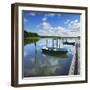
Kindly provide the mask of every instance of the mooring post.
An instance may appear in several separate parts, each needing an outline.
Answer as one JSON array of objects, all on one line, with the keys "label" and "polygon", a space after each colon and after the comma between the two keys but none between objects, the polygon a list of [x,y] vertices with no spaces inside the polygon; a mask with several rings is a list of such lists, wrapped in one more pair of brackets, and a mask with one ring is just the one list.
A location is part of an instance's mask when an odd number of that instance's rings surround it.
[{"label": "mooring post", "polygon": [[35,65],[38,61],[37,60],[37,51],[36,42],[34,43],[35,47]]},{"label": "mooring post", "polygon": [[75,69],[74,74],[77,75],[78,73],[78,46],[77,39],[75,43],[75,48],[76,52],[75,57],[76,61],[75,59]]},{"label": "mooring post", "polygon": [[59,49],[60,47],[60,38],[59,40]]},{"label": "mooring post", "polygon": [[58,47],[58,39],[56,39],[56,47]]},{"label": "mooring post", "polygon": [[52,39],[52,46],[54,49],[54,39]]},{"label": "mooring post", "polygon": [[48,47],[48,40],[46,38],[46,47]]},{"label": "mooring post", "polygon": [[58,49],[59,47],[59,38],[58,40]]}]

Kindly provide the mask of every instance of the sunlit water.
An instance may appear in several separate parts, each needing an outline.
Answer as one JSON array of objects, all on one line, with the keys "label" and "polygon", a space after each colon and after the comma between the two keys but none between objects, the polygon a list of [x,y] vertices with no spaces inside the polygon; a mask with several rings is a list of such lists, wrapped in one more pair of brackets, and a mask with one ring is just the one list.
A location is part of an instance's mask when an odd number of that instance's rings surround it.
[{"label": "sunlit water", "polygon": [[[24,52],[23,67],[23,76],[26,77],[32,77],[47,76],[59,76],[68,75],[69,71],[73,56],[73,47],[75,46],[67,45],[68,46],[64,45],[64,47],[61,43],[61,47],[63,47],[67,49],[68,50],[67,57],[62,57],[58,56],[60,57],[53,56],[42,54],[42,48],[46,46],[46,39],[40,39],[40,40],[36,42],[36,45],[33,43],[26,44],[24,47]],[[50,46],[53,44],[49,41],[48,44]]]}]

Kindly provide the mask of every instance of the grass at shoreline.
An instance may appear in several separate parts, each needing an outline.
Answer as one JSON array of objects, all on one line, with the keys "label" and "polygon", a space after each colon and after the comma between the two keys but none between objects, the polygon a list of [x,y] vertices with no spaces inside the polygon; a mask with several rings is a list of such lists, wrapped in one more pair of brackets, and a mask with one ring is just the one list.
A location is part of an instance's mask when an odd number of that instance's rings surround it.
[{"label": "grass at shoreline", "polygon": [[28,38],[24,38],[24,45],[28,44],[35,43],[38,41],[39,41],[40,37],[26,37]]},{"label": "grass at shoreline", "polygon": [[27,38],[23,38],[26,39],[39,39],[41,37],[25,37]]}]

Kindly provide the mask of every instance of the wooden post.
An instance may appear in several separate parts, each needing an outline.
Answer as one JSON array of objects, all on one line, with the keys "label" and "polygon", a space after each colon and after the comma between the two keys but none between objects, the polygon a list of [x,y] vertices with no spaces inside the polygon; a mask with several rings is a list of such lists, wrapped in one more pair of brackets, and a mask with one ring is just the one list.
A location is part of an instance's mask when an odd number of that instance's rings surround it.
[{"label": "wooden post", "polygon": [[46,47],[48,47],[48,40],[46,38]]},{"label": "wooden post", "polygon": [[60,38],[59,40],[59,49],[60,47]]},{"label": "wooden post", "polygon": [[74,74],[77,75],[78,73],[78,45],[76,41],[75,50],[76,48],[75,60],[76,58],[75,63],[75,69]]},{"label": "wooden post", "polygon": [[57,39],[54,40],[56,41],[55,45],[57,48]]},{"label": "wooden post", "polygon": [[35,63],[36,65],[38,61],[37,60],[37,53],[36,42],[34,43],[35,47]]},{"label": "wooden post", "polygon": [[52,46],[54,49],[54,39],[52,39]]},{"label": "wooden post", "polygon": [[58,38],[57,40],[57,49],[58,47]]}]

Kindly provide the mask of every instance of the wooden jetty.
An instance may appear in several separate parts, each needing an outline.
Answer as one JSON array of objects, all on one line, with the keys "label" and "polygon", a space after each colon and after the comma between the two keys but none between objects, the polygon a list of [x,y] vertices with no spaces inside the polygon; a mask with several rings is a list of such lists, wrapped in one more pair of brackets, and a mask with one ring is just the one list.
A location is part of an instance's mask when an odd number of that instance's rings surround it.
[{"label": "wooden jetty", "polygon": [[[49,55],[57,56],[66,55],[67,51],[68,52],[66,48],[61,48],[60,39],[56,38],[55,38],[53,39],[52,40],[52,47],[49,47],[48,44],[48,40],[46,40],[46,47],[42,48],[42,53]],[[56,42],[56,43],[55,44],[55,42]]]},{"label": "wooden jetty", "polygon": [[78,55],[78,49],[79,47],[77,42],[74,47],[74,52],[73,50],[74,53],[71,65],[69,71],[69,75],[79,75],[80,74],[80,70],[79,61],[80,61]]},{"label": "wooden jetty", "polygon": [[[75,42],[77,42],[77,40],[80,40],[80,37],[48,37],[46,41],[46,47],[42,48],[42,52],[43,54],[52,55],[55,56],[58,55],[58,56],[67,55],[68,50],[67,49],[63,47],[63,45],[72,45],[75,46]],[[49,46],[49,43],[48,40],[49,38],[52,39],[52,42],[51,43],[53,44],[51,46]],[[69,39],[71,39],[69,40]],[[71,41],[70,40],[71,40]],[[73,41],[74,40],[74,41]]]}]

